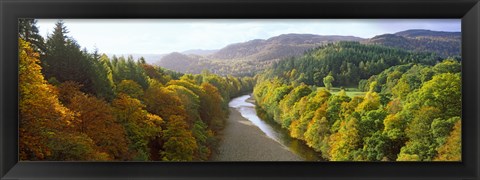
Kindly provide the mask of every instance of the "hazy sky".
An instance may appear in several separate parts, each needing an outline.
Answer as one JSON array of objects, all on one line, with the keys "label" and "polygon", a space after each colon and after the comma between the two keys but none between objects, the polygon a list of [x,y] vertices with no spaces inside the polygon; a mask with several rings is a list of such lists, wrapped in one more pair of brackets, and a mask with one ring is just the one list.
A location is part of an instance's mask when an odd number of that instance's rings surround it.
[{"label": "hazy sky", "polygon": [[[63,21],[69,31],[67,35],[74,38],[82,47],[86,47],[90,52],[96,46],[101,53],[114,54],[160,54],[172,52],[179,52],[191,49],[219,49],[229,44],[248,41],[254,39],[265,39],[282,34],[293,33],[328,35],[351,35],[359,37],[368,38],[381,34],[390,33],[411,29],[425,29],[441,31],[461,31],[461,19],[439,19],[407,20],[393,19],[359,20],[320,19],[300,20],[296,19],[286,20],[254,20],[208,19],[199,20],[187,19],[168,20],[164,19],[150,20],[121,20],[93,19],[89,20],[67,19]],[[39,26],[41,35],[46,36],[52,33],[56,19],[39,19],[37,25]]]}]

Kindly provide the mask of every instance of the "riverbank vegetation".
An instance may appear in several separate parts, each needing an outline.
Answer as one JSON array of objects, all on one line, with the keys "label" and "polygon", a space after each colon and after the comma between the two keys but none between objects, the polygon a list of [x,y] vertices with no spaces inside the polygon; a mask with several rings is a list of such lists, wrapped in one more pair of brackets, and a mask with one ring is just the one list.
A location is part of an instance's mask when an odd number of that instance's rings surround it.
[{"label": "riverbank vegetation", "polygon": [[[74,38],[68,36],[68,29],[61,20],[57,22],[53,31],[46,37],[40,36],[35,19],[19,19],[19,160],[87,161],[208,161],[218,142],[218,134],[224,127],[229,112],[228,103],[232,97],[252,92],[261,118],[272,120],[286,130],[291,137],[302,141],[321,155],[323,159],[334,161],[461,161],[461,116],[462,110],[460,40],[459,33],[412,30],[389,35],[377,36],[368,41],[350,36],[328,36],[293,34],[282,35],[265,40],[255,40],[227,46],[210,55],[211,61],[200,61],[207,56],[172,53],[164,56],[162,63],[175,71],[147,63],[144,58],[108,56],[98,49],[84,50]],[[228,74],[252,75],[256,77],[236,77]],[[204,69],[211,69],[214,74]]]},{"label": "riverbank vegetation", "polygon": [[[257,76],[258,80],[254,90],[254,96],[259,107],[272,119],[290,132],[290,136],[304,141],[311,147],[322,154],[323,158],[333,161],[461,161],[461,65],[458,59],[438,59],[434,54],[418,53],[372,45],[363,45],[352,42],[342,42],[325,46],[308,52],[303,57],[286,59]],[[332,86],[350,86],[357,83],[359,90],[367,91],[364,95],[348,96],[345,89],[335,93],[330,91]]]},{"label": "riverbank vegetation", "polygon": [[82,50],[75,40],[67,36],[68,30],[60,20],[51,35],[45,40],[39,36],[35,21],[26,19],[20,22],[21,26],[19,44],[19,119],[20,123],[19,132],[20,137],[19,150],[20,160],[85,161],[96,160],[107,161],[111,160],[124,161],[203,161],[209,158],[217,141],[216,135],[223,127],[228,114],[228,100],[251,90],[254,84],[253,79],[248,77],[241,78],[230,76],[223,77],[207,72],[195,75],[189,74],[182,74],[147,64],[142,58],[135,60],[131,57],[109,57],[96,51],[92,53]]}]

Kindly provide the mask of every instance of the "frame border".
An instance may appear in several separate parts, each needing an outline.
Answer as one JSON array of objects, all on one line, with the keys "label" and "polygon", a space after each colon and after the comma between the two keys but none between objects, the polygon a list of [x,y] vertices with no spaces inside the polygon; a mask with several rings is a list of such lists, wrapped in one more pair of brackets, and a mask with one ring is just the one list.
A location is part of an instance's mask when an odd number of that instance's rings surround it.
[{"label": "frame border", "polygon": [[[480,59],[480,4],[478,0],[324,0],[205,0],[201,1],[187,0],[96,0],[0,0],[0,59],[0,100],[0,179],[139,179],[303,179],[430,179],[448,180],[453,179],[479,179],[480,150],[479,135],[480,126],[479,119],[480,85],[479,81]],[[198,163],[194,162],[180,163],[150,162],[18,162],[18,133],[17,129],[18,109],[18,58],[17,19],[30,17],[39,18],[171,18],[260,18],[270,19],[283,18],[295,19],[302,18],[422,18],[462,18],[462,97],[463,114],[462,133],[463,146],[462,151],[463,161],[458,163],[438,162],[381,162],[377,163],[367,162],[216,162]]]}]

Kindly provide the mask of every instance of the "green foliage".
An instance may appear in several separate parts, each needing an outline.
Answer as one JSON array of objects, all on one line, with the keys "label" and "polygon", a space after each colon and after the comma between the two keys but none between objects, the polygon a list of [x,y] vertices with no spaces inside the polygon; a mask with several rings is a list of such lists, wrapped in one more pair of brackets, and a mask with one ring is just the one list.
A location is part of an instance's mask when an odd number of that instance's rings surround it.
[{"label": "green foliage", "polygon": [[365,112],[373,110],[378,109],[380,105],[380,96],[375,92],[368,92],[365,96],[362,102],[358,104],[358,105],[355,110],[355,111],[360,112]]},{"label": "green foliage", "polygon": [[327,120],[326,117],[321,117],[320,113],[315,113],[315,115],[311,122],[310,122],[306,132],[305,133],[305,140],[307,143],[307,145],[313,148],[317,151],[326,152],[328,152],[324,150],[327,148],[328,144],[326,139],[327,139],[330,133],[329,132],[329,125]]},{"label": "green foliage", "polygon": [[[257,83],[253,94],[261,111],[265,112],[267,117],[272,117],[279,124],[290,132],[290,136],[304,141],[309,146],[321,153],[324,158],[336,161],[348,161],[352,160],[365,161],[430,161],[436,159],[441,159],[439,155],[441,148],[445,152],[447,140],[459,137],[448,137],[453,131],[454,123],[458,121],[461,113],[461,80],[459,70],[460,65],[457,61],[446,60],[433,66],[432,60],[420,60],[411,59],[412,63],[390,67],[367,79],[359,81],[359,88],[367,92],[363,95],[348,97],[345,88],[333,95],[325,88],[312,87],[298,81],[298,77],[309,72],[299,71],[298,61],[293,62],[286,59],[283,68],[290,67],[282,75],[274,76],[276,68],[268,70],[257,76]],[[366,63],[360,62],[360,68],[366,69]],[[455,156],[448,154],[441,157],[451,157]],[[328,55],[320,55],[320,59]],[[343,70],[349,66],[344,64]],[[310,89],[322,89],[316,91]],[[317,81],[319,75],[317,71]]]},{"label": "green foliage", "polygon": [[37,26],[37,21],[36,19],[26,18],[19,18],[18,20],[18,24],[19,38],[23,39],[24,41],[29,42],[32,49],[40,54],[44,54],[46,49],[44,39],[39,33],[39,30]]},{"label": "green foliage", "polygon": [[417,92],[410,94],[409,100],[412,104],[407,105],[412,108],[417,109],[424,106],[430,106],[438,108],[443,116],[443,117],[448,118],[460,115],[462,110],[461,95],[461,78],[459,73],[455,74],[449,73],[445,73],[433,76],[432,80],[425,83]]},{"label": "green foliage", "polygon": [[145,106],[139,100],[124,94],[120,94],[112,103],[113,110],[117,121],[122,124],[125,129],[129,143],[129,147],[132,151],[136,151],[136,160],[149,160],[149,156],[145,153],[149,151],[148,145],[154,137],[160,137],[162,129],[163,121],[160,117],[149,113],[145,110]]},{"label": "green foliage", "polygon": [[434,119],[439,118],[440,112],[437,108],[431,107],[424,107],[414,113],[417,115],[412,120],[407,126],[406,133],[409,140],[404,147],[402,147],[401,151],[397,160],[401,161],[408,160],[408,158],[403,160],[404,156],[409,157],[414,156],[420,160],[432,160],[436,153],[436,149],[437,145],[433,136],[431,132],[431,125]]},{"label": "green foliage", "polygon": [[435,65],[433,69],[433,70],[436,74],[449,73],[457,73],[461,72],[461,66],[460,62],[457,61],[452,59],[447,59],[440,63]]},{"label": "green foliage", "polygon": [[187,126],[185,122],[181,116],[172,115],[167,123],[166,129],[163,132],[163,139],[166,143],[162,146],[165,150],[161,152],[162,160],[167,161],[193,161],[195,151],[197,151],[198,147],[194,137],[193,138],[192,132],[188,131]]},{"label": "green foliage", "polygon": [[328,142],[330,148],[329,153],[330,160],[335,161],[348,161],[354,159],[354,152],[360,147],[361,143],[361,137],[359,136],[359,132],[358,128],[359,128],[358,120],[352,117],[347,121],[341,123],[339,131],[331,135]]},{"label": "green foliage", "polygon": [[384,129],[384,125],[383,122],[387,114],[383,109],[378,109],[376,110],[372,110],[367,112],[361,116],[361,119],[359,123],[359,134],[363,137],[367,137],[372,136],[375,132],[379,132]]},{"label": "green foliage", "polygon": [[208,160],[212,152],[211,148],[214,146],[215,139],[214,136],[213,131],[212,131],[208,129],[208,125],[201,121],[195,121],[192,128],[192,132],[193,136],[196,140],[198,147],[197,151],[195,153],[195,159],[202,160]]},{"label": "green foliage", "polygon": [[453,129],[454,124],[458,121],[460,121],[460,117],[454,117],[447,120],[441,119],[440,118],[434,119],[434,120],[431,125],[431,129],[433,137],[434,138],[435,138],[437,144],[442,145],[445,143],[449,134]]},{"label": "green foliage", "polygon": [[114,82],[118,84],[119,83],[123,80],[132,80],[139,84],[143,89],[147,89],[149,85],[149,78],[143,67],[143,64],[136,62],[135,61],[132,56],[130,56],[126,59],[122,56],[118,58],[114,56],[113,55],[111,64],[112,68],[113,78]]},{"label": "green foliage", "polygon": [[82,84],[82,91],[89,93],[96,93],[93,82],[95,69],[91,59],[86,51],[82,51],[80,46],[74,39],[67,37],[68,30],[62,21],[58,21],[52,35],[47,38],[46,45],[46,53],[42,61],[43,72],[48,80],[53,77],[60,82],[71,81],[77,82]]},{"label": "green foliage", "polygon": [[117,94],[121,94],[122,93],[130,96],[131,97],[138,99],[142,98],[144,94],[144,92],[142,88],[139,84],[132,80],[123,80],[117,85],[115,90]]},{"label": "green foliage", "polygon": [[[380,73],[386,69],[393,66],[411,63],[418,63],[428,65],[433,65],[440,59],[434,55],[427,53],[416,53],[395,48],[390,48],[382,46],[372,45],[364,45],[357,42],[337,42],[339,43],[328,44],[308,51],[302,56],[294,58],[288,58],[273,64],[273,68],[262,74],[263,78],[271,79],[278,77],[286,79],[290,82],[298,81],[309,85],[322,86],[321,78],[328,76],[331,71],[331,77],[335,77],[335,81],[331,84],[334,86],[352,86],[357,85],[360,79],[366,79],[372,76]],[[300,81],[298,79],[301,74],[304,74]],[[299,74],[293,76],[290,74]]]},{"label": "green foliage", "polygon": [[112,72],[110,65],[110,61],[108,57],[104,54],[100,56],[97,51],[96,49],[93,55],[92,53],[91,60],[92,61],[94,68],[93,73],[94,78],[92,78],[94,89],[94,90],[99,98],[100,97],[107,99],[109,101],[113,100],[114,96],[114,93],[115,85],[113,81],[113,77]]},{"label": "green foliage", "polygon": [[330,72],[328,76],[327,74],[327,76],[323,78],[323,82],[325,86],[328,90],[330,90],[332,86],[332,83],[334,80],[333,76],[332,76]]},{"label": "green foliage", "polygon": [[[282,113],[281,114],[282,124],[281,122],[282,127],[286,128],[290,127],[291,124],[293,120],[297,119],[299,115],[298,108],[294,108],[294,110],[290,111],[295,104],[303,97],[309,95],[312,91],[309,87],[303,84],[295,88],[288,94],[279,102],[279,107]],[[301,105],[296,106],[300,108],[303,106]]]},{"label": "green foliage", "polygon": [[166,87],[168,88],[167,89],[175,93],[177,97],[179,97],[181,101],[181,103],[185,108],[187,114],[186,119],[186,120],[189,124],[193,124],[194,121],[200,120],[200,116],[199,112],[200,108],[200,99],[198,95],[194,93],[190,90],[182,86],[174,85],[170,85]]},{"label": "green foliage", "polygon": [[461,65],[458,61],[454,60],[447,59],[437,64],[433,67],[425,65],[419,64],[408,64],[390,67],[379,74],[372,76],[366,80],[359,81],[359,89],[365,91],[369,90],[368,88],[373,82],[377,83],[375,91],[386,94],[392,94],[396,97],[401,97],[399,98],[405,99],[408,94],[413,91],[421,87],[422,84],[426,82],[431,80],[434,75],[438,75],[444,73],[459,73],[461,69]]},{"label": "green foliage", "polygon": [[437,157],[433,160],[440,161],[458,161],[462,160],[462,141],[461,136],[462,138],[461,127],[461,121],[459,118],[455,123],[453,129],[450,133],[446,140],[445,144],[439,147]]}]

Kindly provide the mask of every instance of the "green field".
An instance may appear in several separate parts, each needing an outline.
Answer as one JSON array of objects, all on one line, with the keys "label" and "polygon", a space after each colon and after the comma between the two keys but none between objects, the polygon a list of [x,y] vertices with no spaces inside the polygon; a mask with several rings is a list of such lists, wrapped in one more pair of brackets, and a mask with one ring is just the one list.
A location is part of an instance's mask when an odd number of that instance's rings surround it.
[{"label": "green field", "polygon": [[[347,95],[347,96],[352,97],[359,96],[363,96],[367,93],[366,92],[360,91],[358,88],[354,87],[347,87],[346,89],[345,87],[345,91]],[[330,91],[333,95],[337,95],[341,90],[341,88],[339,87],[332,87]],[[324,87],[318,87],[318,89],[327,89]]]}]

